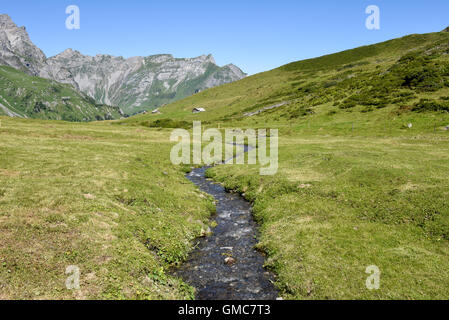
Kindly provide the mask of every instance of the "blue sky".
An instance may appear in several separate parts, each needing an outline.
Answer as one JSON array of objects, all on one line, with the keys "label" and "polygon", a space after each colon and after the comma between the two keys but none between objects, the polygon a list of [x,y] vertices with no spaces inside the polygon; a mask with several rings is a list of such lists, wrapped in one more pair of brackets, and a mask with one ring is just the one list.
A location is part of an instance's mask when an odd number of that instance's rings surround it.
[{"label": "blue sky", "polygon": [[[423,33],[439,31],[449,26],[449,0],[374,0],[370,1],[356,0],[278,0],[274,1],[260,0],[166,0],[162,1],[144,0],[109,1],[99,0],[52,0],[28,1],[16,0],[12,1],[2,0],[0,13],[8,13],[19,26],[25,25],[33,42],[43,50],[47,56],[52,56],[68,48],[72,48],[89,55],[104,53],[127,57],[139,55],[143,56],[167,52],[177,57],[192,57],[212,53],[219,65],[234,63],[250,74],[268,70],[290,62],[378,42],[413,33]],[[369,5],[378,5],[381,15],[381,30],[369,30],[365,28],[365,8]],[[67,30],[65,26],[66,15],[65,8],[69,5],[78,5],[81,13],[81,30]]]}]

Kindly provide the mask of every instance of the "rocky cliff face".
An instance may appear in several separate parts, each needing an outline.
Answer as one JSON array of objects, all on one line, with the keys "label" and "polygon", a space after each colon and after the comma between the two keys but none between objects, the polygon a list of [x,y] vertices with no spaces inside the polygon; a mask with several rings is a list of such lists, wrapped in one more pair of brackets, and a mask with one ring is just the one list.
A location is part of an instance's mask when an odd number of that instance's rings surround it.
[{"label": "rocky cliff face", "polygon": [[25,27],[17,27],[8,15],[0,15],[0,65],[7,65],[26,72],[32,75],[38,75],[40,69],[45,63],[46,57],[44,53],[32,43],[26,31]]},{"label": "rocky cliff face", "polygon": [[0,115],[15,117],[45,119],[73,121],[84,121],[117,119],[126,116],[119,107],[114,107],[95,103],[95,101],[84,93],[77,91],[71,86],[67,84],[62,84],[55,81],[29,75],[17,69],[7,66],[0,66]]},{"label": "rocky cliff face", "polygon": [[11,66],[31,74],[69,84],[93,98],[98,103],[119,106],[127,113],[134,113],[144,109],[155,108],[159,106],[185,97],[204,89],[239,80],[246,76],[239,68],[231,64],[223,67],[218,67],[211,55],[182,59],[166,54],[143,57],[134,57],[126,59],[107,55],[86,56],[77,51],[69,49],[53,57],[47,59],[41,50],[31,42],[24,27],[17,27],[7,15],[0,15],[0,64]]},{"label": "rocky cliff face", "polygon": [[144,57],[134,57],[127,59],[108,55],[86,56],[76,51],[69,49],[62,53],[47,60],[45,65],[40,71],[40,76],[71,84],[81,91],[86,93],[98,102],[122,107],[124,111],[130,113],[149,108],[155,108],[163,104],[194,94],[196,90],[201,90],[241,79],[246,75],[237,67],[230,65],[221,68],[217,66],[211,55],[188,59],[179,59],[167,54]]}]

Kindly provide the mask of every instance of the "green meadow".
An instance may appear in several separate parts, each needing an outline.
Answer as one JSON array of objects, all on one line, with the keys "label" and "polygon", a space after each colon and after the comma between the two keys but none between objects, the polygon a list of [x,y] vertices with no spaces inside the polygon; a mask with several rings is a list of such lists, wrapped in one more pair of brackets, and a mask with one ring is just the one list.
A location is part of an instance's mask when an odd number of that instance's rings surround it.
[{"label": "green meadow", "polygon": [[[446,206],[449,195],[449,143],[447,134],[406,134],[394,137],[381,135],[372,137],[354,134],[343,135],[337,134],[316,135],[295,133],[290,135],[280,134],[279,159],[280,167],[276,176],[260,176],[257,167],[244,165],[220,166],[209,171],[209,176],[223,183],[228,189],[237,191],[253,202],[255,219],[261,224],[258,248],[267,254],[266,267],[272,270],[279,276],[277,282],[284,298],[299,299],[446,299],[449,295],[449,211]],[[375,265],[381,270],[379,290],[368,290],[364,284],[368,275],[364,272],[370,265]],[[326,132],[333,129],[324,127]]]},{"label": "green meadow", "polygon": [[[448,299],[449,292],[449,129],[449,32],[410,36],[314,59],[297,62],[229,84],[207,90],[160,108],[161,113],[141,115],[118,121],[86,123],[0,118],[0,298],[159,299],[193,298],[194,289],[170,275],[169,269],[185,260],[198,237],[204,235],[214,209],[213,202],[183,176],[188,167],[170,164],[171,128],[190,128],[194,120],[202,121],[203,128],[279,128],[279,170],[274,176],[261,176],[257,165],[221,165],[208,170],[209,177],[242,194],[254,204],[254,216],[260,226],[257,249],[266,254],[266,267],[276,274],[276,284],[283,299]],[[65,290],[65,268],[75,264],[81,269],[81,291]],[[366,267],[376,265],[381,272],[379,290],[368,290]],[[203,107],[207,112],[192,114],[193,107]]]},{"label": "green meadow", "polygon": [[[169,299],[192,298],[193,289],[170,276],[167,270],[184,259],[193,246],[195,238],[202,235],[208,226],[210,214],[214,209],[212,202],[184,178],[184,172],[170,163],[169,154],[168,132],[141,128],[113,126],[106,122],[84,124],[55,121],[23,120],[0,117],[0,299]],[[65,268],[73,264],[80,268],[80,290],[67,290],[65,284],[67,276]]]}]

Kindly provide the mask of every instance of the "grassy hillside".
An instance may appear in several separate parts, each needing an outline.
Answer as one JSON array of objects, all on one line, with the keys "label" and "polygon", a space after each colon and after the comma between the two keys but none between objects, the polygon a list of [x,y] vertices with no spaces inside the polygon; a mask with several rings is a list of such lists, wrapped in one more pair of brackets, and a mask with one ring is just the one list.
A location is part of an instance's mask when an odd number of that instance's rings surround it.
[{"label": "grassy hillside", "polygon": [[[140,128],[111,126],[108,122],[85,124],[0,117],[0,299],[54,299],[67,298],[90,299],[94,298],[165,299],[192,298],[191,288],[168,275],[166,269],[185,258],[195,238],[207,229],[208,218],[213,208],[212,202],[193,187],[184,177],[184,172],[171,165],[169,157],[170,145],[167,132]],[[81,274],[79,291],[67,290],[65,269],[71,265],[79,266]]]},{"label": "grassy hillside", "polygon": [[120,108],[103,105],[98,105],[91,99],[83,94],[76,91],[70,86],[62,84],[42,78],[30,76],[20,71],[10,67],[4,66],[0,66],[0,115],[5,115],[26,118],[46,119],[76,121],[87,121],[98,120],[117,119],[122,116],[119,109]]},{"label": "grassy hillside", "polygon": [[[277,122],[281,126],[287,123],[297,123],[324,114],[337,118],[342,114],[353,113],[369,113],[375,117],[379,110],[385,108],[394,113],[406,114],[423,111],[449,111],[447,101],[449,94],[449,59],[447,55],[449,51],[449,32],[441,32],[421,35],[412,35],[374,45],[362,47],[318,58],[296,62],[277,69],[252,76],[237,82],[210,89],[160,109],[162,114],[133,117],[125,122],[152,121],[163,118],[190,120],[195,119],[212,122],[255,124],[268,121]],[[261,114],[256,117],[246,117],[245,113],[253,112],[286,101],[286,105]],[[195,115],[191,112],[194,107],[204,107],[206,112]]]},{"label": "grassy hillside", "polygon": [[[229,188],[245,194],[254,204],[255,216],[261,226],[259,248],[268,254],[267,266],[279,276],[277,283],[284,297],[294,299],[444,299],[449,297],[449,210],[446,203],[449,193],[449,106],[449,32],[413,35],[314,59],[300,61],[226,85],[206,91],[162,108],[160,115],[147,115],[125,119],[123,123],[144,126],[187,126],[191,120],[202,120],[207,127],[280,128],[279,169],[277,176],[261,177],[257,167],[241,165],[214,167],[208,174]],[[365,286],[366,266],[377,265],[381,271],[381,289],[370,291]],[[192,114],[192,107],[203,107],[207,112]],[[282,104],[276,108],[266,108]]]}]

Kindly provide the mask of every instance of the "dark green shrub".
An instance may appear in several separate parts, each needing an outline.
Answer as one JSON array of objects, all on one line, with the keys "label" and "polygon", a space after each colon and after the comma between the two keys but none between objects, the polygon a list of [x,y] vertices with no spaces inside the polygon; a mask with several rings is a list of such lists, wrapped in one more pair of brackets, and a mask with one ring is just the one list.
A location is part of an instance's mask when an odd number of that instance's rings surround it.
[{"label": "dark green shrub", "polygon": [[422,99],[414,105],[412,109],[412,111],[419,112],[429,112],[444,111],[449,112],[449,103],[447,102],[432,100],[426,99]]},{"label": "dark green shrub", "polygon": [[159,119],[157,120],[152,122],[148,121],[144,121],[140,123],[143,126],[157,128],[177,128],[190,129],[193,125],[189,122],[181,120],[163,119]]}]

